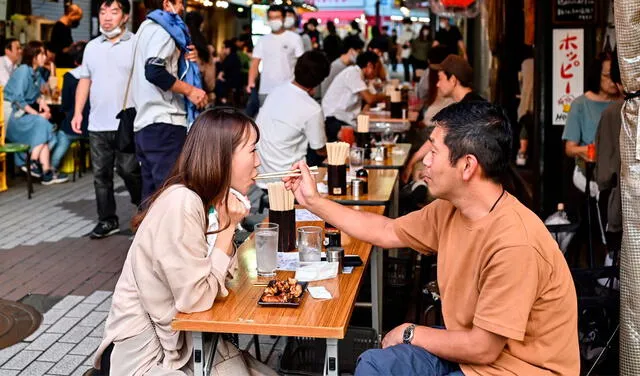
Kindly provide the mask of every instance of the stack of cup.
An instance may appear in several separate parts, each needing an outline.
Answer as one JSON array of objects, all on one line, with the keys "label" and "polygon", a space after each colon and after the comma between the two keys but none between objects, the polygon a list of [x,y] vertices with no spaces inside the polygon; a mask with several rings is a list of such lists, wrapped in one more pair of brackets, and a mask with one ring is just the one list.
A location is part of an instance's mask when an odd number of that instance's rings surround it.
[{"label": "stack of cup", "polygon": [[346,195],[347,191],[346,184],[346,160],[348,156],[350,144],[343,142],[326,143],[327,148],[328,164],[327,171],[328,169],[328,186],[330,195]]},{"label": "stack of cup", "polygon": [[269,203],[269,221],[279,226],[278,236],[278,252],[287,252],[294,251],[296,246],[295,231],[295,219],[294,198],[293,193],[285,188],[283,182],[267,183]]}]

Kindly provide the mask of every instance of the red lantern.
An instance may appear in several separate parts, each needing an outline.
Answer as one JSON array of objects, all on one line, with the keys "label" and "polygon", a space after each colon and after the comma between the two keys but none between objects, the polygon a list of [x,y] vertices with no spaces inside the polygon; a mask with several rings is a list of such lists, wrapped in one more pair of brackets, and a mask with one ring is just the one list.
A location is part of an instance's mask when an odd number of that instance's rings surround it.
[{"label": "red lantern", "polygon": [[462,8],[466,8],[475,3],[475,0],[441,0],[442,5],[446,7]]}]

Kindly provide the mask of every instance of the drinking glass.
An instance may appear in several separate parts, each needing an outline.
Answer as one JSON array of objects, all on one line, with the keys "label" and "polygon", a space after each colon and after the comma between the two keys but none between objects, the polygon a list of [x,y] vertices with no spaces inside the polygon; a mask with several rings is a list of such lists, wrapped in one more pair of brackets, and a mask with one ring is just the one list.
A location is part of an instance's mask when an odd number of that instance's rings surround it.
[{"label": "drinking glass", "polygon": [[321,252],[323,239],[322,234],[322,228],[317,226],[304,226],[299,228],[298,229],[298,240],[297,244],[299,253],[299,260],[301,263],[306,262],[317,262],[321,261]]},{"label": "drinking glass", "polygon": [[278,233],[279,229],[278,224],[272,223],[260,223],[255,225],[254,230],[257,265],[257,275],[263,277],[274,277],[277,265]]},{"label": "drinking glass", "polygon": [[364,161],[364,148],[360,147],[351,147],[349,156],[350,170],[350,174],[355,177],[356,172],[363,167]]}]

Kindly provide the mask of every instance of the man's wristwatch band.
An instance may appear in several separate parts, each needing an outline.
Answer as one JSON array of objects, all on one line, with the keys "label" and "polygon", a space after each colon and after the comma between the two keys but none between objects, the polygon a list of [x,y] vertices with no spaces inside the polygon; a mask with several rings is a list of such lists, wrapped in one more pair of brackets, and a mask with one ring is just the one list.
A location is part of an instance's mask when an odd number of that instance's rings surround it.
[{"label": "man's wristwatch band", "polygon": [[403,335],[403,343],[406,344],[411,344],[412,341],[414,337],[415,326],[416,325],[412,324],[405,328]]}]

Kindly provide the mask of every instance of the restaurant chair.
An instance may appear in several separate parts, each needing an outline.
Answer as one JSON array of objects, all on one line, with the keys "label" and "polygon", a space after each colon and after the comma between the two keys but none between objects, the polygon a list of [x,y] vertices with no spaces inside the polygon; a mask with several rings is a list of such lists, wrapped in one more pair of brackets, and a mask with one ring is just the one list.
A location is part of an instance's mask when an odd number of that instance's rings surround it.
[{"label": "restaurant chair", "polygon": [[[4,121],[0,121],[0,192],[7,189],[6,178],[6,170],[7,154],[26,153],[26,166],[31,167],[30,150],[29,145],[16,143],[5,143],[6,127]],[[26,174],[28,195],[28,199],[30,199],[33,192],[32,176],[28,171]]]}]

